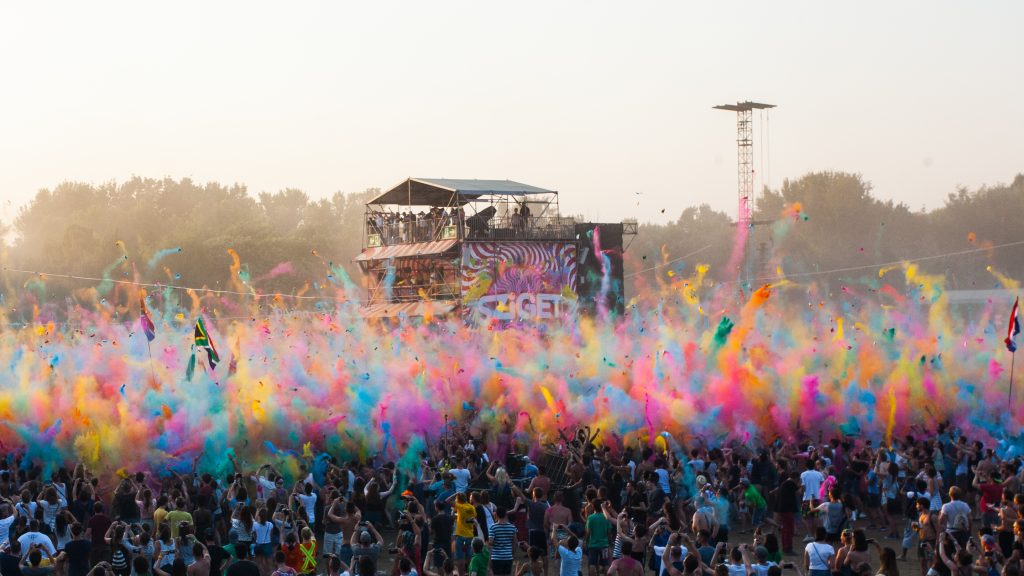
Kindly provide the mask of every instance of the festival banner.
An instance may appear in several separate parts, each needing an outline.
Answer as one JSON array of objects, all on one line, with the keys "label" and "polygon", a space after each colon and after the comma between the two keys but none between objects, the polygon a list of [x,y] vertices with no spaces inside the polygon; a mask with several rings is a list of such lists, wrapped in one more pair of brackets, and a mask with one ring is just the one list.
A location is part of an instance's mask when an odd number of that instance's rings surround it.
[{"label": "festival banner", "polygon": [[463,246],[461,286],[464,316],[476,321],[498,320],[503,321],[530,322],[575,317],[577,302],[576,286],[577,282],[576,248],[573,243],[559,242],[468,242]]}]

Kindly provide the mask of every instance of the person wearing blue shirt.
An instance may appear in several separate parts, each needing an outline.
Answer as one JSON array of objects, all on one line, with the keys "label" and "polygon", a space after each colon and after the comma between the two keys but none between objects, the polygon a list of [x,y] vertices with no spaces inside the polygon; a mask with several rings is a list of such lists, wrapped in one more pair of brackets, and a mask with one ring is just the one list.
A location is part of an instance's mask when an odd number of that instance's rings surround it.
[{"label": "person wearing blue shirt", "polygon": [[523,479],[530,480],[539,475],[539,469],[536,465],[532,463],[529,457],[524,456],[523,459],[524,464],[523,469]]}]

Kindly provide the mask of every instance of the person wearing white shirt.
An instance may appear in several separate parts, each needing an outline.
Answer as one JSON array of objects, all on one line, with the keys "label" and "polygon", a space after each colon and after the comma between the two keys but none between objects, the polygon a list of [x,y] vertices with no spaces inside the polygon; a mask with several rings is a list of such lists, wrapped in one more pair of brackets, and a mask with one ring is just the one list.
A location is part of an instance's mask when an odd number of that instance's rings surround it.
[{"label": "person wearing white shirt", "polygon": [[824,527],[818,527],[815,536],[815,540],[807,544],[805,548],[804,559],[804,564],[808,571],[808,576],[831,576],[831,561],[835,553],[834,547],[826,542],[827,534]]},{"label": "person wearing white shirt", "polygon": [[[313,490],[313,484],[307,482],[303,485],[297,482],[293,491],[293,495],[301,504],[305,511],[308,523],[312,527],[315,523],[315,506],[317,499],[317,495]],[[303,492],[299,492],[300,486],[303,486]]]},{"label": "person wearing white shirt", "polygon": [[27,551],[34,545],[39,545],[48,550],[51,555],[56,555],[56,550],[50,538],[39,532],[39,522],[36,520],[31,520],[29,527],[29,531],[23,534],[18,538],[18,542],[23,551]]},{"label": "person wearing white shirt", "polygon": [[681,543],[680,534],[672,534],[665,546],[653,546],[653,551],[656,557],[661,559],[658,576],[665,576],[667,571],[673,573],[672,568],[674,563],[682,561],[688,555],[688,549]]},{"label": "person wearing white shirt", "polygon": [[[570,536],[569,541],[561,543],[558,547],[558,554],[561,561],[560,563],[559,576],[579,576],[582,563],[582,558],[583,552],[575,536]],[[571,549],[573,541],[575,541],[576,547]]]},{"label": "person wearing white shirt", "polygon": [[460,468],[454,468],[448,471],[454,478],[454,486],[456,493],[465,493],[467,490],[472,477],[470,471],[466,468],[464,463],[460,463]]},{"label": "person wearing white shirt", "polygon": [[938,520],[940,525],[945,527],[946,532],[953,536],[961,546],[965,546],[971,531],[971,507],[961,499],[962,491],[957,485],[949,489],[950,501],[942,506]]},{"label": "person wearing white shirt", "polygon": [[755,555],[757,560],[758,561],[751,566],[756,576],[767,576],[771,567],[778,566],[778,564],[768,560],[769,551],[763,546],[757,546],[755,549]]},{"label": "person wearing white shirt", "polygon": [[733,548],[730,553],[730,562],[726,564],[729,576],[754,576],[755,572],[750,561],[750,545],[746,544],[742,544]]},{"label": "person wearing white shirt", "polygon": [[17,512],[10,508],[9,505],[5,503],[2,507],[3,513],[9,513],[9,516],[0,519],[0,547],[2,547],[9,539],[10,528],[17,519],[18,515]]},{"label": "person wearing white shirt", "polygon": [[[268,492],[271,493],[276,489],[275,479],[280,475],[274,467],[269,464],[264,464],[253,474],[250,475],[250,480],[256,484],[256,491],[258,499],[265,499]],[[232,462],[237,470],[238,466],[231,454],[229,458]],[[270,472],[264,476],[265,470]]]},{"label": "person wearing white shirt", "polygon": [[813,539],[811,535],[814,531],[816,526],[815,516],[809,512],[817,507],[819,503],[821,485],[825,482],[825,477],[819,470],[815,469],[815,459],[810,458],[805,462],[806,470],[800,474],[801,485],[803,488],[803,500],[804,511],[808,512],[804,518],[807,534],[804,541],[810,543]]}]

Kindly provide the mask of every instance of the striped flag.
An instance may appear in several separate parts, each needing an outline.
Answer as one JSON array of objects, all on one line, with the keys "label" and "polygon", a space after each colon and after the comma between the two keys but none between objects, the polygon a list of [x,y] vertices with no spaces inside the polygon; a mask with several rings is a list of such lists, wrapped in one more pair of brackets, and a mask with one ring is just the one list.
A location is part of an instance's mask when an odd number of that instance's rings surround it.
[{"label": "striped flag", "polygon": [[140,323],[148,341],[151,342],[155,339],[155,326],[151,318],[146,305],[144,295],[140,295]]},{"label": "striped flag", "polygon": [[1004,342],[1007,348],[1011,352],[1015,352],[1017,348],[1015,340],[1016,336],[1020,333],[1021,329],[1018,313],[1019,296],[1015,301],[1012,309],[1009,321],[1007,336]]}]

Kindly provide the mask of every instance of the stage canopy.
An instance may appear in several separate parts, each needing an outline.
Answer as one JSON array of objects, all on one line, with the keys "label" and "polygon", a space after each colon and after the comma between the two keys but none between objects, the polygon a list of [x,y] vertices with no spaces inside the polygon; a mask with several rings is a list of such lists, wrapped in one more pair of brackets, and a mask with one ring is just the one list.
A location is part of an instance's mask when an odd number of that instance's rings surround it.
[{"label": "stage canopy", "polygon": [[442,254],[450,249],[456,244],[457,240],[452,239],[410,244],[401,244],[368,248],[355,258],[355,261],[360,262],[371,260],[377,260]]},{"label": "stage canopy", "polygon": [[395,205],[442,206],[461,205],[484,196],[513,196],[520,197],[558,193],[555,191],[507,180],[449,179],[425,178],[410,178],[370,201],[368,205]]}]

